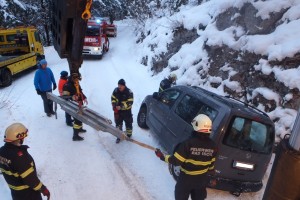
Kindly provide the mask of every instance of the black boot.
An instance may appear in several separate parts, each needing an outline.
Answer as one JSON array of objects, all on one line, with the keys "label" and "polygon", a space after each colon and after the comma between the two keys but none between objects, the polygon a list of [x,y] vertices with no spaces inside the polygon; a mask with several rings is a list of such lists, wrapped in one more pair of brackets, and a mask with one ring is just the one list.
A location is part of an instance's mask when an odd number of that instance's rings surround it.
[{"label": "black boot", "polygon": [[120,139],[118,137],[116,140],[117,145],[120,141]]},{"label": "black boot", "polygon": [[73,141],[80,141],[84,140],[84,138],[78,135],[78,130],[74,130],[73,136],[72,140],[73,138]]},{"label": "black boot", "polygon": [[85,129],[81,128],[80,130],[79,128],[79,133],[85,133],[87,131]]}]

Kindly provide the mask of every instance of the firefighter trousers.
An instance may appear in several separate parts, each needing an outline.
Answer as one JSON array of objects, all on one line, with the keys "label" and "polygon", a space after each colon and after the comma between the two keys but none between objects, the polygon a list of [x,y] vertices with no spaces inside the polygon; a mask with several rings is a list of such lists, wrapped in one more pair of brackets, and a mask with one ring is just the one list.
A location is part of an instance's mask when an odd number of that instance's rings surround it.
[{"label": "firefighter trousers", "polygon": [[200,175],[201,176],[196,176],[182,175],[183,172],[181,172],[181,174],[175,186],[175,200],[188,200],[190,195],[192,200],[203,200],[207,197],[207,193],[206,189],[207,181],[208,180],[206,176]]},{"label": "firefighter trousers", "polygon": [[125,111],[121,110],[123,111],[119,111],[116,113],[114,113],[114,120],[115,118],[116,127],[120,129],[121,131],[123,126],[123,122],[124,120],[125,124],[127,135],[131,136],[132,134],[132,126],[133,120],[131,110],[123,110]]}]

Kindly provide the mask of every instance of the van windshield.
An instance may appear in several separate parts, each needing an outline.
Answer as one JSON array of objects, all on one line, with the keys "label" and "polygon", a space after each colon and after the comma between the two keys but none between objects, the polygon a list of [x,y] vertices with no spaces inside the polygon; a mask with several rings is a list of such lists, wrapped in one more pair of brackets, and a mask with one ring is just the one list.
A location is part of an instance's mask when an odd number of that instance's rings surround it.
[{"label": "van windshield", "polygon": [[239,117],[234,117],[226,134],[224,138],[223,143],[226,145],[244,150],[261,153],[269,154],[272,150],[274,139],[274,131],[272,127],[250,119]]},{"label": "van windshield", "polygon": [[86,32],[86,36],[99,36],[100,34],[100,27],[98,26],[89,26],[91,25],[87,26]]}]

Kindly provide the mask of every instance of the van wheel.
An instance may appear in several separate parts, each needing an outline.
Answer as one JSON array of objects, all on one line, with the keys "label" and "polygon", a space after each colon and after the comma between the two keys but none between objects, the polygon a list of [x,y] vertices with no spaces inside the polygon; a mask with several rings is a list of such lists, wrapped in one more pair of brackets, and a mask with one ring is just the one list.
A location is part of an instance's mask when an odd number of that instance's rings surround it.
[{"label": "van wheel", "polygon": [[8,86],[12,84],[12,75],[9,69],[6,69],[2,70],[1,76],[2,80],[2,85],[4,86]]},{"label": "van wheel", "polygon": [[146,123],[147,115],[147,108],[145,107],[141,107],[138,114],[137,119],[138,126],[142,128],[147,129],[148,127]]},{"label": "van wheel", "polygon": [[175,181],[177,181],[179,177],[180,173],[180,166],[176,166],[169,163],[168,165],[169,169],[169,170]]}]

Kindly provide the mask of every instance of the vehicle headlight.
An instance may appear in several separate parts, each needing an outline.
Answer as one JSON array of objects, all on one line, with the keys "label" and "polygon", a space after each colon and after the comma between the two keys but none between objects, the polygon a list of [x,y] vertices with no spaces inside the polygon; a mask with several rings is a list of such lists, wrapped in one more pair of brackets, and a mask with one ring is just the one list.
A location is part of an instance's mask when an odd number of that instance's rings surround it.
[{"label": "vehicle headlight", "polygon": [[94,46],[94,51],[99,51],[100,49],[101,48],[95,47]]},{"label": "vehicle headlight", "polygon": [[254,164],[247,163],[236,161],[233,162],[233,167],[236,168],[240,169],[253,171],[254,169]]}]

